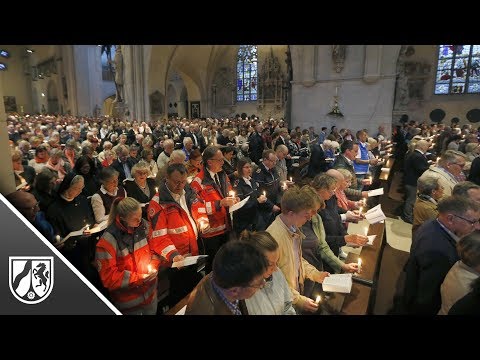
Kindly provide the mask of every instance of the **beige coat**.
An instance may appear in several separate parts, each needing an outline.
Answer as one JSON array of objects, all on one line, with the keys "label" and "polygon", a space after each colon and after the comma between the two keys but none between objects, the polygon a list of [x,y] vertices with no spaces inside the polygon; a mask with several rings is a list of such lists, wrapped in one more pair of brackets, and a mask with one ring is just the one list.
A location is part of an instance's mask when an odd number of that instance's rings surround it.
[{"label": "beige coat", "polygon": [[293,296],[293,305],[298,308],[303,308],[303,303],[307,301],[308,298],[302,295],[304,280],[306,278],[316,281],[321,274],[314,266],[310,264],[302,257],[300,264],[299,275],[300,293],[296,288],[296,278],[294,256],[294,245],[293,236],[299,236],[301,239],[297,246],[299,246],[298,251],[301,257],[302,252],[301,242],[306,236],[298,229],[297,235],[293,235],[290,230],[281,219],[279,214],[266,231],[269,232],[278,243],[280,255],[279,259],[278,266],[283,273],[292,292]]},{"label": "beige coat", "polygon": [[417,197],[413,210],[413,217],[414,217],[412,229],[412,237],[416,230],[425,222],[431,219],[435,219],[438,214],[437,208],[437,204],[435,204],[430,201]]}]

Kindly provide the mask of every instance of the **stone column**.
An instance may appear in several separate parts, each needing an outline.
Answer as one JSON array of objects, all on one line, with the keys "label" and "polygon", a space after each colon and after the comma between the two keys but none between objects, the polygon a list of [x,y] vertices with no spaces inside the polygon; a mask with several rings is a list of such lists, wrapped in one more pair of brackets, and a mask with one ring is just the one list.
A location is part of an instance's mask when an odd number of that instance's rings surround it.
[{"label": "stone column", "polygon": [[140,121],[150,120],[150,111],[148,91],[148,62],[150,58],[151,46],[137,45],[122,45],[122,50],[124,57],[124,79],[125,83],[124,87],[125,105],[128,110],[129,114],[128,118],[132,120],[136,119]]},{"label": "stone column", "polygon": [[0,72],[0,143],[0,194],[6,195],[14,191],[15,191],[15,183],[13,169],[11,159],[11,152],[8,140],[6,115],[3,101],[4,91],[4,73]]},{"label": "stone column", "polygon": [[381,72],[383,49],[383,45],[367,45],[365,49],[365,60],[364,73],[363,80],[368,83],[373,83],[377,81],[381,76]]}]

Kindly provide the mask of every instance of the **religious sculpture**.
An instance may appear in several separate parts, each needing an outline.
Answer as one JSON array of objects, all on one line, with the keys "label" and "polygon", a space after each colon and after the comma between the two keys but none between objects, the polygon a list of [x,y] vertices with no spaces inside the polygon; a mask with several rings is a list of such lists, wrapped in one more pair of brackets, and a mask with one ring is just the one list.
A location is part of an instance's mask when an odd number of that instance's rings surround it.
[{"label": "religious sculpture", "polygon": [[116,93],[116,102],[122,102],[123,100],[123,87],[124,83],[123,76],[123,56],[121,50],[121,45],[117,45],[114,60],[114,64],[115,76],[114,81],[115,79]]},{"label": "religious sculpture", "polygon": [[346,45],[332,45],[332,59],[334,63],[334,67],[336,72],[339,73],[343,69],[345,60],[346,52]]}]

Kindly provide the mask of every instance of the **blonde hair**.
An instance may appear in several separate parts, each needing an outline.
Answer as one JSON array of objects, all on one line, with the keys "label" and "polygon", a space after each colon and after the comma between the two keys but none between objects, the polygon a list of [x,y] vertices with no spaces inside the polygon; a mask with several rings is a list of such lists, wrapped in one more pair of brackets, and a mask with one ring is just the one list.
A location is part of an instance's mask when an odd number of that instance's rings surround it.
[{"label": "blonde hair", "polygon": [[131,197],[127,197],[123,198],[116,198],[113,203],[111,209],[108,220],[108,225],[110,225],[114,222],[117,215],[121,218],[125,218],[127,216],[140,208],[140,203],[135,199]]},{"label": "blonde hair", "polygon": [[147,176],[150,176],[151,174],[150,168],[149,164],[145,161],[143,160],[141,160],[138,162],[132,167],[131,172],[132,177],[136,177],[135,176],[138,171],[143,171],[148,172]]},{"label": "blonde hair", "polygon": [[281,205],[282,213],[286,214],[290,211],[295,213],[299,213],[300,211],[313,209],[315,204],[313,198],[300,190],[295,186],[288,189],[284,194],[281,200]]}]

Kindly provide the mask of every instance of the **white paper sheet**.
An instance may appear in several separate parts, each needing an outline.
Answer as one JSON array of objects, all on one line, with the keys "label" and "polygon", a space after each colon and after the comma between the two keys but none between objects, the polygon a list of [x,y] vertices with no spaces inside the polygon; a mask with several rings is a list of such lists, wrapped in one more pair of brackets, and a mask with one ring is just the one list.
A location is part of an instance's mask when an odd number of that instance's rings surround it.
[{"label": "white paper sheet", "polygon": [[374,224],[386,219],[386,217],[383,212],[381,208],[381,205],[379,204],[365,213],[365,217],[370,224]]},{"label": "white paper sheet", "polygon": [[368,235],[370,236],[366,236],[368,237],[368,241],[367,244],[369,245],[373,245],[373,243],[376,237],[376,235]]},{"label": "white paper sheet", "polygon": [[91,234],[99,232],[103,230],[107,227],[107,224],[108,220],[106,220],[102,222],[101,223],[94,227],[89,230]]},{"label": "white paper sheet", "polygon": [[175,315],[185,315],[186,311],[187,305],[186,305],[180,309]]},{"label": "white paper sheet", "polygon": [[229,208],[229,212],[231,213],[241,208],[246,204],[250,197],[249,195],[248,197],[247,197],[234,205]]},{"label": "white paper sheet", "polygon": [[322,284],[323,291],[330,292],[350,293],[352,285],[352,274],[334,274],[325,278]]},{"label": "white paper sheet", "polygon": [[203,258],[209,256],[207,255],[200,255],[196,256],[190,256],[181,261],[173,262],[172,267],[172,268],[176,268],[186,266],[192,265],[197,263],[199,258]]},{"label": "white paper sheet", "polygon": [[379,196],[384,194],[384,190],[383,188],[379,188],[377,189],[376,189],[368,191],[368,197],[370,197]]}]

